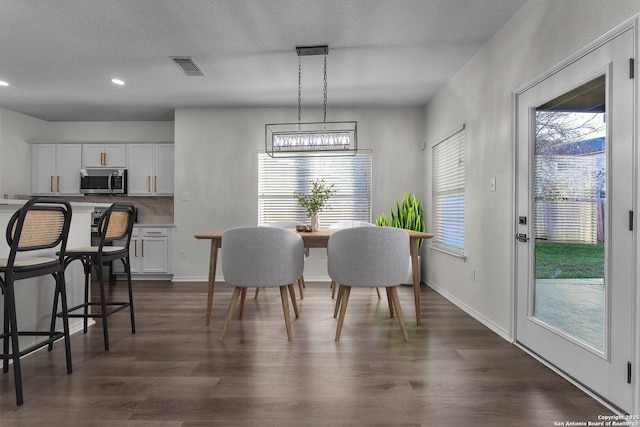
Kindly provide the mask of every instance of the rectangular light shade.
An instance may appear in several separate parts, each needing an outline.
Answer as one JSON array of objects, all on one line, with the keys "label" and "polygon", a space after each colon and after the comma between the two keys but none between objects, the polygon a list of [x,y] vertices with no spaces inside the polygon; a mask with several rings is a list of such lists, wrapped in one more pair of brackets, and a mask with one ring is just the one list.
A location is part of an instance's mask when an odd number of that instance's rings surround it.
[{"label": "rectangular light shade", "polygon": [[355,155],[357,151],[357,122],[316,122],[312,123],[297,123],[265,124],[265,150],[267,154],[273,157],[346,155]]}]

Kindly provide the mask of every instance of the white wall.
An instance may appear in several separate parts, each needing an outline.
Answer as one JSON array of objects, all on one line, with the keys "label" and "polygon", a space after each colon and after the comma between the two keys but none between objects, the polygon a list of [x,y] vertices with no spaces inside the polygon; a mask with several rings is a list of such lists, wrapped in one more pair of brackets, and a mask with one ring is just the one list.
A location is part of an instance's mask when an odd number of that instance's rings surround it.
[{"label": "white wall", "polygon": [[30,149],[25,140],[42,138],[45,133],[47,122],[26,115],[2,108],[0,108],[0,198],[5,194],[28,194],[31,188],[30,159]]},{"label": "white wall", "polygon": [[98,122],[92,121],[90,122],[48,122],[46,130],[46,139],[57,141],[102,141],[125,142],[154,141],[172,141],[174,137],[174,121],[115,121]]},{"label": "white wall", "polygon": [[[296,109],[274,108],[251,108],[247,109],[178,109],[175,114],[175,187],[174,218],[176,226],[174,245],[174,280],[205,280],[208,273],[210,242],[197,240],[193,236],[198,233],[257,223],[257,152],[264,149],[264,124],[296,121],[297,113]],[[373,220],[379,212],[388,212],[391,205],[407,191],[412,191],[422,198],[423,192],[423,153],[419,146],[423,138],[423,108],[357,108],[353,109],[329,109],[329,120],[356,120],[358,124],[358,147],[373,150]],[[321,258],[321,250],[314,250],[305,265],[305,279],[310,280],[327,280],[326,259]],[[190,201],[180,200],[181,192],[189,192]],[[179,250],[187,250],[187,259],[178,258]],[[222,280],[220,267],[216,275]]]},{"label": "white wall", "polygon": [[[512,92],[560,62],[640,11],[640,0],[618,0],[614,2],[591,0],[530,0],[514,16],[450,81],[442,91],[428,103],[425,109],[425,137],[428,147],[425,153],[425,188],[431,188],[431,147],[449,132],[465,122],[467,126],[467,172],[465,240],[466,263],[430,249],[427,250],[426,276],[428,284],[442,292],[505,337],[510,334],[511,250],[514,238],[511,233],[512,213],[512,189],[511,177],[512,147]],[[489,192],[489,181],[492,176],[497,178],[497,192]],[[469,280],[470,267],[475,267],[475,281]],[[427,229],[432,229],[431,216],[427,214]],[[431,207],[431,195],[427,194],[425,205]]]}]

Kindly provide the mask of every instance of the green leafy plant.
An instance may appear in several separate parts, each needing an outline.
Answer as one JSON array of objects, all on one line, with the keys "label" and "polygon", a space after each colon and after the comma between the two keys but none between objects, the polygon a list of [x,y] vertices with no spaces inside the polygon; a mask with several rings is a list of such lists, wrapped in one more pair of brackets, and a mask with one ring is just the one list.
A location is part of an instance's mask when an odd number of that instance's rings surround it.
[{"label": "green leafy plant", "polygon": [[[384,213],[380,214],[376,220],[376,225],[381,226],[389,226],[411,230],[425,232],[425,226],[424,209],[422,200],[417,199],[413,193],[405,193],[402,203],[396,201],[395,210],[393,206],[390,211],[390,223]],[[419,252],[423,244],[423,238],[417,241]]]},{"label": "green leafy plant", "polygon": [[324,179],[310,181],[312,187],[310,195],[304,195],[297,191],[294,192],[294,197],[302,207],[304,207],[307,211],[307,218],[317,214],[325,209],[327,201],[329,200],[331,196],[338,191],[334,188],[335,184],[327,185]]}]

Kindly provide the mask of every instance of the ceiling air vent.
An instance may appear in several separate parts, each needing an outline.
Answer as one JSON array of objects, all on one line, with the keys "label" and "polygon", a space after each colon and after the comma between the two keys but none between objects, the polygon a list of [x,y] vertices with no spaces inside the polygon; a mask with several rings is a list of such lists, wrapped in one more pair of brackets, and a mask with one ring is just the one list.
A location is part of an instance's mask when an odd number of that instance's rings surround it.
[{"label": "ceiling air vent", "polygon": [[173,56],[169,58],[171,59],[184,71],[186,75],[191,76],[203,76],[204,73],[193,59],[192,57],[186,56]]}]

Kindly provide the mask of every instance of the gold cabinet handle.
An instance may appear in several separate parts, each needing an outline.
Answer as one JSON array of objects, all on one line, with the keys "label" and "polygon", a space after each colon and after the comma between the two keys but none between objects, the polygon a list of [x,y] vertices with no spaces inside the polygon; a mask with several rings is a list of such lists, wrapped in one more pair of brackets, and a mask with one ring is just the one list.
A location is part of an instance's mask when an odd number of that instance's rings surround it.
[{"label": "gold cabinet handle", "polygon": [[60,176],[57,176],[57,192],[60,192]]},{"label": "gold cabinet handle", "polygon": [[104,163],[103,163],[106,167],[107,163],[107,153],[106,152],[104,153],[103,154]]},{"label": "gold cabinet handle", "polygon": [[151,192],[150,179],[152,177],[148,176],[147,177],[147,186],[148,192]]},{"label": "gold cabinet handle", "polygon": [[50,176],[50,192],[53,193],[53,176]]},{"label": "gold cabinet handle", "polygon": [[101,152],[100,155],[100,165],[104,165],[104,153]]},{"label": "gold cabinet handle", "polygon": [[157,192],[157,176],[154,176],[154,192]]}]

